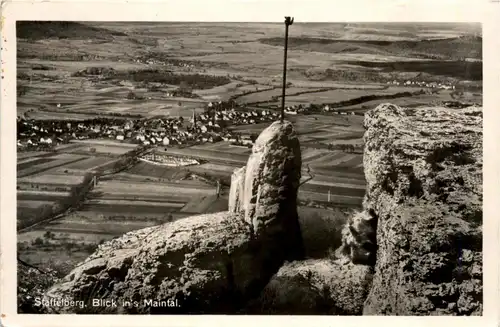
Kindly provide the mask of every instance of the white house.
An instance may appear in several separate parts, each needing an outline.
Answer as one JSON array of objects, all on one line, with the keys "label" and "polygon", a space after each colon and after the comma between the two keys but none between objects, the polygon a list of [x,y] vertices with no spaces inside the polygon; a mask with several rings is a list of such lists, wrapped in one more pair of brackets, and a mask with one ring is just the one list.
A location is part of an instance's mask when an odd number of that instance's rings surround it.
[{"label": "white house", "polygon": [[40,139],[39,143],[44,144],[52,144],[52,140],[49,138],[44,139],[43,137],[41,138]]},{"label": "white house", "polygon": [[117,140],[122,141],[124,140],[124,135],[117,135],[116,138]]}]

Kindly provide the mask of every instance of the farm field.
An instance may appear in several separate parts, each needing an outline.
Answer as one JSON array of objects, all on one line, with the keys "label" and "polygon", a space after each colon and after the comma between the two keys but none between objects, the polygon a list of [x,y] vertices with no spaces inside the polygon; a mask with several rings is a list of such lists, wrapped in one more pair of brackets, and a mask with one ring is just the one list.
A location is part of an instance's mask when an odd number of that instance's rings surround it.
[{"label": "farm field", "polygon": [[[20,234],[18,241],[23,258],[37,264],[45,265],[44,260],[34,254],[40,249],[35,250],[31,244],[38,238],[46,240],[47,244],[43,244],[43,258],[50,257],[51,263],[58,266],[60,270],[65,271],[76,264],[83,258],[92,252],[97,244],[130,231],[164,223],[202,213],[227,210],[228,194],[222,194],[218,199],[215,195],[215,187],[197,180],[159,181],[155,182],[143,175],[135,175],[127,173],[120,173],[112,179],[104,179],[98,182],[97,186],[88,194],[88,198],[78,210],[51,222]],[[42,201],[35,202],[23,200],[18,202],[18,207],[27,208],[35,208],[47,203]],[[59,257],[66,258],[66,261],[57,261]],[[47,231],[52,236],[47,240]]]},{"label": "farm field", "polygon": [[[328,90],[324,90],[319,88],[303,88],[295,87],[287,88],[286,93],[286,105],[293,105],[322,104],[331,103],[355,99],[363,96],[372,95],[388,95],[405,92],[417,92],[423,88],[413,87],[387,87],[379,83],[373,87],[369,85],[360,84],[358,85],[351,85],[348,87],[337,88]],[[255,93],[238,98],[239,102],[249,103],[256,102],[262,102],[266,101],[268,105],[280,105],[281,89],[274,89],[276,90]],[[273,100],[273,96],[280,98]]]},{"label": "farm field", "polygon": [[414,88],[408,87],[407,89],[401,90],[400,88],[396,89],[389,88],[385,89],[376,90],[356,89],[342,89],[334,90],[323,92],[309,93],[297,95],[290,94],[286,99],[292,104],[300,104],[317,103],[315,104],[330,103],[344,101],[353,99],[368,95],[370,91],[377,95],[384,95],[393,94],[401,92],[414,92],[420,90],[420,88]]},{"label": "farm field", "polygon": [[[227,210],[228,194],[228,186],[224,186],[220,197],[215,197],[215,186],[202,176],[229,180],[233,170],[245,165],[250,153],[249,149],[231,146],[224,142],[181,149],[168,148],[166,152],[170,155],[195,156],[208,162],[203,164],[181,168],[169,167],[140,162],[126,171],[102,179],[89,194],[87,199],[78,210],[63,217],[20,234],[19,241],[21,245],[23,258],[38,262],[42,259],[35,256],[30,244],[38,238],[43,239],[48,231],[51,236],[44,246],[44,256],[67,258],[67,260],[51,262],[64,269],[66,261],[75,264],[99,242],[118,236],[129,231],[184,218],[201,213]],[[337,204],[353,208],[360,206],[364,192],[365,184],[363,172],[358,166],[362,164],[362,156],[358,154],[351,154],[328,150],[303,147],[304,177],[308,176],[304,169],[308,164],[315,177],[302,186],[299,192],[299,200],[305,203],[311,202]],[[18,179],[20,183],[26,181],[43,185],[76,183],[81,177],[65,174],[65,170],[82,170],[111,159],[107,157],[90,156],[75,163],[49,170],[50,174],[35,175],[24,179]],[[18,191],[18,210],[34,210],[55,200],[64,192],[44,191]],[[65,152],[57,152],[51,155],[62,160],[75,154]],[[95,144],[103,146],[117,146],[110,141],[104,140]],[[73,152],[75,147],[67,147],[67,151]],[[316,133],[326,133],[319,128]],[[86,146],[88,142],[77,142]]]},{"label": "farm field", "polygon": [[34,151],[27,153],[20,152],[18,156],[17,171],[17,196],[18,200],[17,211],[18,221],[23,225],[28,222],[37,221],[36,217],[49,208],[60,208],[59,203],[63,203],[70,198],[70,190],[83,182],[85,174],[95,170],[105,168],[113,164],[116,159],[103,154],[109,152],[119,155],[132,149],[136,146],[124,146],[118,147],[113,143],[97,142],[103,150],[101,155],[97,152],[84,154],[87,147],[91,147],[93,143],[85,142],[83,143],[76,143],[59,146],[52,152]]}]

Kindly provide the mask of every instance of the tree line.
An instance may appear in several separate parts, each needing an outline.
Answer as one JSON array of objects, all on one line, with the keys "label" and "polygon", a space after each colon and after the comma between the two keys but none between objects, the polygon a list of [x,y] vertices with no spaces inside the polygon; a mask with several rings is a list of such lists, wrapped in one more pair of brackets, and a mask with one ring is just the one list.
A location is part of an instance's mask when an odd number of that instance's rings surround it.
[{"label": "tree line", "polygon": [[86,173],[83,177],[82,182],[71,187],[69,193],[68,197],[59,200],[52,204],[43,205],[35,210],[18,210],[17,219],[17,228],[18,230],[26,228],[32,225],[60,214],[72,207],[77,207],[85,198],[87,194],[93,187],[92,181],[95,175],[91,173]]}]

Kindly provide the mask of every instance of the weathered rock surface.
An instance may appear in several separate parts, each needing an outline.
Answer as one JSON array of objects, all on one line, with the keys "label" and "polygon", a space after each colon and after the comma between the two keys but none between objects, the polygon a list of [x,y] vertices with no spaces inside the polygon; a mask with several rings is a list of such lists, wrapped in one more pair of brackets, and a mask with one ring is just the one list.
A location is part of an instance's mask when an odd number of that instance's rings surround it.
[{"label": "weathered rock surface", "polygon": [[378,218],[377,235],[377,255],[373,283],[364,308],[364,315],[481,315],[482,309],[482,108],[455,109],[435,108],[407,109],[384,103],[365,115],[365,144],[364,165],[367,187],[364,207],[367,212],[371,211]]},{"label": "weathered rock surface", "polygon": [[299,141],[292,124],[286,121],[282,122],[275,122],[262,132],[256,140],[246,166],[242,205],[244,213],[245,221],[251,225],[254,234],[259,238],[280,238],[284,247],[291,256],[286,256],[287,260],[303,256],[302,241],[297,211],[297,194],[301,176],[301,153]]},{"label": "weathered rock surface", "polygon": [[234,213],[239,212],[243,210],[243,198],[245,183],[246,166],[239,168],[234,171],[231,177],[231,182],[229,194],[228,205],[228,211]]},{"label": "weathered rock surface", "polygon": [[[240,178],[232,188],[231,211],[195,216],[162,225],[131,232],[100,246],[98,250],[77,267],[61,282],[51,288],[45,295],[46,300],[63,298],[87,301],[87,307],[79,312],[121,313],[233,313],[244,305],[250,299],[256,297],[286,259],[300,259],[302,245],[296,207],[297,190],[300,177],[300,149],[297,137],[290,123],[275,122],[264,131],[258,139],[248,164],[241,172],[246,172],[245,179]],[[94,299],[114,300],[118,305],[105,308],[91,306]],[[76,312],[78,307],[62,307],[55,312]],[[130,301],[128,306],[122,305],[123,301]],[[176,307],[165,307],[172,303],[176,303]]]},{"label": "weathered rock surface", "polygon": [[321,314],[344,315],[361,315],[371,282],[376,251],[376,217],[361,211],[350,217],[342,230],[342,244],[329,258],[300,261],[285,264],[273,277],[262,293],[260,299],[249,306],[248,311],[252,313],[285,314]]},{"label": "weathered rock surface", "polygon": [[[241,217],[227,213],[218,213],[192,217],[171,223],[130,232],[100,246],[98,250],[77,267],[60,283],[47,292],[47,298],[72,298],[86,301],[90,312],[93,299],[101,299],[139,301],[140,307],[126,307],[108,308],[109,312],[155,313],[155,309],[168,312],[168,308],[155,308],[150,305],[144,305],[144,300],[157,300],[178,299],[181,308],[170,309],[171,312],[188,312],[192,310],[209,310],[224,309],[224,303],[214,308],[202,306],[203,301],[209,303],[219,302],[218,298],[230,297],[232,301],[238,297],[236,293],[252,283],[252,278],[246,279],[251,274],[251,266],[256,269],[250,242],[250,230]],[[96,307],[95,312],[105,310],[101,307]],[[66,310],[73,311],[70,306]]]},{"label": "weathered rock surface", "polygon": [[377,217],[373,211],[364,211],[352,215],[348,220],[342,231],[342,244],[336,252],[336,257],[345,257],[352,263],[356,264],[373,266],[375,264],[377,247],[376,244],[376,239]]},{"label": "weathered rock surface", "polygon": [[361,315],[372,277],[372,266],[354,264],[347,258],[327,259],[314,259],[286,263],[271,280],[262,293],[258,301],[251,304],[248,310],[251,313],[274,314],[304,314]]},{"label": "weathered rock surface", "polygon": [[389,105],[382,105],[366,115],[365,152],[364,159],[365,173],[368,184],[364,204],[364,211],[351,216],[342,231],[342,244],[331,258],[287,263],[273,277],[262,293],[258,303],[253,303],[249,311],[285,314],[398,315],[439,315],[482,314],[482,260],[481,251],[482,199],[482,112],[480,108],[467,108],[459,110],[436,108],[407,109]]}]

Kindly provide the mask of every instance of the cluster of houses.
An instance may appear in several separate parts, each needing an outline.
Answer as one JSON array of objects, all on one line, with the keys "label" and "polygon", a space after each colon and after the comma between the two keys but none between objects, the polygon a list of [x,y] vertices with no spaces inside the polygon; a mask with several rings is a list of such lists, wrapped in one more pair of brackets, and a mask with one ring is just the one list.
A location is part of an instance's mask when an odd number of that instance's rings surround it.
[{"label": "cluster of houses", "polygon": [[339,111],[332,107],[328,105],[324,105],[322,109],[322,111],[327,112],[331,112],[332,114],[345,115],[356,115],[356,112],[352,111],[351,112],[345,111]]},{"label": "cluster of houses", "polygon": [[199,116],[199,121],[210,126],[215,125],[217,121],[231,122],[231,124],[235,125],[258,124],[256,123],[268,122],[276,120],[279,115],[278,112],[273,111],[269,110],[258,110],[238,111],[233,108],[228,110],[227,109],[219,110],[221,111],[214,110],[210,113],[203,114]]},{"label": "cluster of houses", "polygon": [[190,71],[194,69],[199,65],[197,65],[191,62],[187,61],[168,59],[159,59],[148,56],[150,57],[139,58],[134,61],[138,63],[150,65],[159,65],[164,66],[168,65],[173,66],[179,68],[183,68],[189,71]]},{"label": "cluster of houses", "polygon": [[408,80],[404,81],[392,80],[394,81],[389,81],[385,84],[391,85],[406,86],[414,86],[430,88],[446,89],[450,90],[455,89],[455,85],[448,83],[433,82],[417,81]]},{"label": "cluster of houses", "polygon": [[308,111],[309,110],[301,105],[292,105],[294,106],[289,106],[285,108],[285,114],[295,115],[299,113],[304,113]]},{"label": "cluster of houses", "polygon": [[165,93],[166,96],[169,97],[173,97],[192,98],[199,98],[199,95],[196,94],[191,92],[179,89],[175,89],[177,90],[171,90]]},{"label": "cluster of houses", "polygon": [[[285,114],[294,115],[296,115],[300,113],[306,113],[312,110],[310,106],[294,105],[285,108]],[[345,115],[353,115],[360,114],[358,115],[363,115],[365,114],[361,112],[357,113],[353,111],[339,111],[329,105],[322,105],[324,106],[320,107],[321,111],[326,112],[331,112],[332,114]]]},{"label": "cluster of houses", "polygon": [[197,144],[208,142],[226,141],[236,145],[252,146],[254,137],[246,136],[231,132],[220,125],[230,125],[252,124],[276,120],[278,114],[269,110],[255,111],[240,111],[232,110],[214,111],[197,115],[194,111],[190,122],[181,117],[176,117],[128,120],[107,118],[99,118],[80,121],[62,121],[34,120],[18,117],[17,123],[18,135],[17,145],[19,149],[30,149],[34,147],[49,148],[74,140],[110,138],[119,141],[147,145],[161,145],[165,146]]}]

